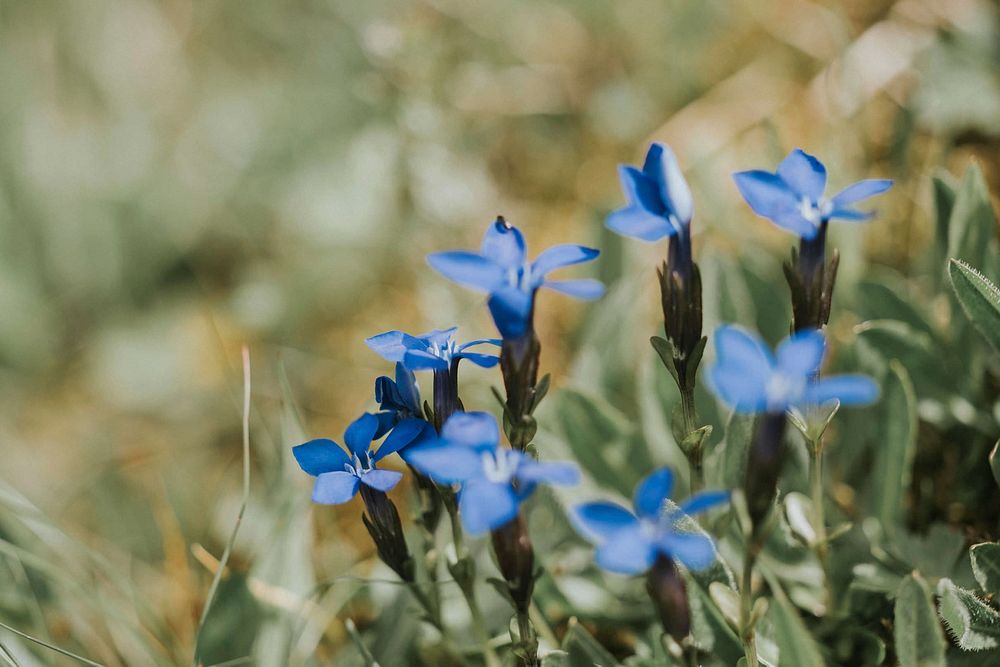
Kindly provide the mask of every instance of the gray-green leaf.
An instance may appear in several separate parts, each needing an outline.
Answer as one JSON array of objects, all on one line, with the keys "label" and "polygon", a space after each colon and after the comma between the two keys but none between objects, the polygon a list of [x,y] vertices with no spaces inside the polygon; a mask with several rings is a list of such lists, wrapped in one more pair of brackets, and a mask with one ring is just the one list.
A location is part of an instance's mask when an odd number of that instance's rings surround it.
[{"label": "gray-green leaf", "polygon": [[972,569],[976,579],[984,593],[1000,596],[1000,543],[982,543],[971,546],[970,555]]},{"label": "gray-green leaf", "polygon": [[576,665],[593,665],[603,667],[609,667],[618,666],[618,661],[574,618],[570,620],[568,629],[561,648],[569,654],[569,664]]},{"label": "gray-green leaf", "polygon": [[916,400],[909,376],[905,368],[896,361],[892,361],[882,391],[882,426],[877,445],[873,491],[873,507],[875,515],[882,521],[886,533],[891,536],[903,520],[903,506],[905,494],[910,483],[916,444],[917,424]]},{"label": "gray-green leaf", "polygon": [[939,614],[959,648],[970,651],[980,651],[1000,647],[1000,614],[980,600],[971,592],[956,586],[950,579],[944,578],[939,581],[937,592],[940,597],[939,604]]},{"label": "gray-green leaf", "polygon": [[976,269],[959,260],[952,259],[949,264],[949,271],[954,291],[964,311],[977,329],[997,351],[1000,351],[1000,290]]},{"label": "gray-green leaf", "polygon": [[895,630],[895,648],[901,667],[945,667],[946,642],[936,614],[927,582],[915,572],[903,579],[898,590],[894,608]]}]

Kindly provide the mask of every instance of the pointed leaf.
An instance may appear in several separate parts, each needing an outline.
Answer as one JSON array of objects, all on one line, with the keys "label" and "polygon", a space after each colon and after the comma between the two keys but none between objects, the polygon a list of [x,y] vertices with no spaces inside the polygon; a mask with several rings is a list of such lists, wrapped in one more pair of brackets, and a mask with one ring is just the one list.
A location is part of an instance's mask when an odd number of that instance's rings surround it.
[{"label": "pointed leaf", "polygon": [[883,387],[881,428],[877,444],[875,467],[871,480],[875,480],[872,502],[874,513],[882,522],[886,533],[891,536],[903,521],[905,495],[910,483],[916,446],[917,424],[916,399],[906,368],[892,360]]},{"label": "pointed leaf", "polygon": [[939,604],[939,614],[950,634],[958,646],[964,650],[975,651],[997,648],[1000,644],[1000,614],[980,600],[971,592],[958,587],[948,578],[944,578],[939,581],[937,592],[940,597]]},{"label": "pointed leaf", "polygon": [[927,582],[915,572],[903,579],[897,592],[894,610],[894,636],[896,653],[901,667],[946,667],[945,657],[946,643],[934,608]]},{"label": "pointed leaf", "polygon": [[569,663],[575,665],[599,665],[603,667],[616,667],[620,664],[575,618],[571,618],[561,648],[569,654],[570,658]]},{"label": "pointed leaf", "polygon": [[977,581],[984,593],[1000,597],[1000,543],[983,543],[972,546],[970,550],[970,555],[973,572]]},{"label": "pointed leaf", "polygon": [[974,162],[967,168],[957,191],[954,205],[951,210],[948,220],[948,256],[969,262],[975,265],[981,265],[990,240],[995,235],[996,221],[988,190],[981,168]]},{"label": "pointed leaf", "polygon": [[965,313],[977,329],[996,351],[1000,352],[1000,289],[978,271],[962,261],[952,259],[949,264],[949,272],[955,293]]}]

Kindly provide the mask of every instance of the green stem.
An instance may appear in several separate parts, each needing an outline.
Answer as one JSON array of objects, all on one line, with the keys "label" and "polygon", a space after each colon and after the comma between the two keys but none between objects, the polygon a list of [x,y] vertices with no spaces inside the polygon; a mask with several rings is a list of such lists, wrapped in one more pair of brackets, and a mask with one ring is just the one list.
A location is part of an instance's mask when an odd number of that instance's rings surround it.
[{"label": "green stem", "polygon": [[540,664],[537,658],[537,640],[533,626],[528,612],[519,610],[516,615],[517,619],[519,637],[522,645],[526,647],[527,655],[518,661],[524,667],[536,667]]},{"label": "green stem", "polygon": [[[698,418],[695,407],[693,387],[680,387],[683,427],[685,435],[690,434],[697,429]],[[688,460],[689,466],[689,473],[690,493],[694,494],[703,488],[704,484],[702,465],[702,451],[700,445],[690,451],[684,452]]]},{"label": "green stem", "polygon": [[740,590],[740,634],[748,667],[755,667],[759,666],[755,642],[755,632],[750,622],[753,605],[752,575],[758,549],[756,542],[750,542],[748,546],[744,559],[742,579],[742,584]]},{"label": "green stem", "polygon": [[829,560],[829,546],[825,518],[823,474],[823,448],[821,442],[811,442],[809,447],[811,455],[811,490],[815,539],[814,548],[823,570],[828,609],[832,610],[835,603],[832,579]]},{"label": "green stem", "polygon": [[501,667],[501,662],[490,641],[490,636],[481,611],[475,596],[473,564],[464,541],[464,536],[454,495],[445,498],[444,504],[448,511],[456,555],[456,562],[452,570],[454,576],[470,611],[473,629],[482,647],[482,653],[487,667]]}]

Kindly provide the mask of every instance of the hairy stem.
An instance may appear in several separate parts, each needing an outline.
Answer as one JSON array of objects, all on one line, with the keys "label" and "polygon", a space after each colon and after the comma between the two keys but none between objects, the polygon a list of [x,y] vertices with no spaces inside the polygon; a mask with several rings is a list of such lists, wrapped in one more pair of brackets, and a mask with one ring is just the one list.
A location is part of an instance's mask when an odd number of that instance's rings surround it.
[{"label": "hairy stem", "polygon": [[814,548],[821,565],[824,575],[824,580],[828,609],[832,610],[835,604],[833,583],[829,559],[829,546],[825,518],[823,472],[823,450],[821,442],[811,442],[809,448],[811,455],[811,490],[813,513],[813,520],[815,536]]}]

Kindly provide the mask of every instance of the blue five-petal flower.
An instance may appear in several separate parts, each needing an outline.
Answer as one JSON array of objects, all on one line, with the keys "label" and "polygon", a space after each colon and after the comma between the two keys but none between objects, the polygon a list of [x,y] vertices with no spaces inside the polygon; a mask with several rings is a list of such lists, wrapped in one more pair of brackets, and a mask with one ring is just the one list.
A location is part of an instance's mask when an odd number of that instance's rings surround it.
[{"label": "blue five-petal flower", "polygon": [[678,521],[684,517],[706,511],[729,501],[729,492],[711,491],[698,493],[671,510],[666,503],[673,488],[673,475],[670,469],[662,468],[650,474],[637,485],[633,498],[634,513],[617,503],[602,501],[586,503],[576,506],[571,513],[571,520],[579,532],[598,545],[595,556],[598,565],[609,571],[626,574],[637,574],[646,571],[660,555],[679,561],[691,569],[702,569],[715,561],[716,553],[710,538],[703,533],[678,531]]},{"label": "blue five-petal flower", "polygon": [[604,293],[604,287],[599,281],[590,279],[566,280],[548,280],[547,275],[556,269],[593,260],[598,256],[599,250],[578,245],[566,244],[554,246],[544,251],[532,263],[527,260],[525,240],[520,230],[508,223],[501,217],[489,225],[478,253],[458,250],[430,254],[427,259],[430,265],[441,274],[463,286],[490,294],[489,306],[498,329],[504,338],[515,338],[524,334],[529,326],[535,291],[541,287],[546,287],[580,299],[596,299]]},{"label": "blue five-petal flower", "polygon": [[619,165],[619,176],[628,202],[627,206],[611,213],[606,222],[607,227],[620,234],[649,242],[677,234],[686,235],[693,216],[693,198],[673,151],[665,144],[653,143],[648,150],[642,171],[630,165]]},{"label": "blue five-petal flower", "polygon": [[516,517],[519,506],[539,483],[571,485],[578,481],[579,473],[574,464],[538,462],[518,451],[499,447],[499,429],[496,419],[486,412],[455,413],[444,423],[440,440],[412,448],[407,453],[407,462],[440,484],[461,484],[459,507],[462,524],[469,533],[475,535],[501,527]]},{"label": "blue five-petal flower", "polygon": [[825,336],[817,330],[807,330],[793,334],[780,343],[774,356],[760,338],[735,325],[727,325],[716,329],[715,336],[716,361],[709,373],[710,386],[720,399],[739,413],[765,412],[780,413],[789,408],[821,404],[836,399],[844,405],[863,405],[873,402],[878,397],[878,387],[870,377],[862,375],[840,375],[821,378],[817,377],[825,352]]},{"label": "blue five-petal flower", "polygon": [[479,339],[459,345],[452,339],[457,327],[444,330],[436,330],[416,336],[399,331],[390,331],[375,335],[365,340],[368,346],[387,360],[402,364],[404,368],[410,371],[432,370],[437,371],[447,371],[454,360],[466,359],[482,368],[490,368],[498,364],[499,358],[495,355],[473,352],[468,348],[484,344],[500,345],[500,339]]},{"label": "blue five-petal flower", "polygon": [[822,223],[836,219],[850,221],[867,221],[875,215],[857,210],[853,205],[863,200],[886,191],[893,185],[892,179],[872,179],[859,181],[847,187],[831,198],[824,197],[827,178],[825,166],[816,158],[796,148],[780,164],[774,174],[761,169],[735,173],[733,177],[743,197],[755,213],[806,239],[813,239]]},{"label": "blue five-petal flower", "polygon": [[322,504],[339,504],[347,502],[357,493],[359,484],[364,484],[379,491],[386,492],[393,489],[403,475],[396,471],[377,469],[376,464],[387,456],[400,450],[412,443],[427,425],[423,420],[409,419],[399,423],[376,451],[372,453],[371,446],[379,426],[378,418],[370,413],[366,413],[349,425],[344,435],[347,452],[333,440],[322,438],[312,440],[293,448],[293,454],[301,468],[307,473],[316,477],[312,497],[314,502]]}]

